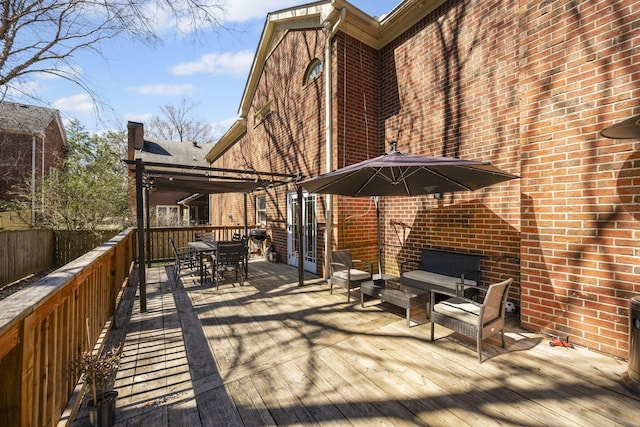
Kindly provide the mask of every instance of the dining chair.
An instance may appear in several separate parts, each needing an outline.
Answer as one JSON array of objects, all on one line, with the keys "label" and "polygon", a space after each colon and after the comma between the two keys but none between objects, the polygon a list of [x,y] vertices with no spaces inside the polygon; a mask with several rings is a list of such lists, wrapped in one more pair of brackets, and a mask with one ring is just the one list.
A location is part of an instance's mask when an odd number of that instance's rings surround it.
[{"label": "dining chair", "polygon": [[218,241],[215,253],[212,257],[211,262],[212,273],[214,284],[218,290],[220,281],[224,279],[224,272],[235,272],[235,280],[242,286],[244,285],[245,268],[246,246],[244,242],[240,241]]},{"label": "dining chair", "polygon": [[186,247],[177,248],[174,241],[173,237],[169,237],[169,241],[174,255],[174,284],[177,284],[183,265],[187,264],[190,268],[193,264],[193,258],[190,249]]}]

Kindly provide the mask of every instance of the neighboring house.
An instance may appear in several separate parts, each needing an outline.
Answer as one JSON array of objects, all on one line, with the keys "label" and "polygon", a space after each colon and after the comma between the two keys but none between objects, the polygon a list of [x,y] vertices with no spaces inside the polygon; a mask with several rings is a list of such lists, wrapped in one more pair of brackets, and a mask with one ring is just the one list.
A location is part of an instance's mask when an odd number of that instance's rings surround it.
[{"label": "neighboring house", "polygon": [[[200,166],[207,167],[209,163],[203,158],[212,146],[195,142],[184,142],[168,141],[144,137],[144,124],[128,121],[128,159],[133,160],[139,158],[147,162]],[[152,226],[166,226],[173,227],[205,224],[209,223],[209,210],[208,195],[195,193],[173,192],[161,192],[157,193],[152,190],[149,196],[149,203]],[[129,199],[135,201],[135,197]],[[131,207],[135,210],[135,206]]]},{"label": "neighboring house", "polygon": [[[397,140],[400,152],[483,160],[522,178],[474,192],[431,197],[381,198],[384,272],[397,274],[401,262],[417,257],[421,247],[440,247],[483,254],[483,285],[511,275],[515,281],[510,299],[519,306],[522,327],[571,338],[572,342],[626,358],[629,337],[628,298],[639,294],[640,222],[637,141],[609,140],[598,134],[601,129],[640,112],[637,79],[640,63],[633,41],[640,40],[640,2],[480,1],[405,0],[381,19],[370,17],[344,0],[322,1],[269,13],[239,107],[239,118],[206,156],[212,166],[291,173],[312,177],[386,152],[390,141]],[[281,260],[326,276],[326,250],[349,247],[357,258],[376,261],[375,210],[370,199],[304,194],[304,224],[297,224],[295,185],[254,194],[250,199],[254,218],[263,219]],[[242,195],[225,194],[211,196],[211,223],[223,224],[242,211]],[[296,238],[299,225],[306,231],[302,243]]]},{"label": "neighboring house", "polygon": [[[66,135],[58,110],[49,108],[2,101],[0,105],[0,200],[9,201],[13,198],[12,192],[17,185],[23,185],[30,181],[31,191],[35,193],[39,180],[48,174],[50,170],[64,155],[64,149],[66,142]],[[0,214],[2,221],[0,228],[10,228],[19,227],[18,218],[6,212]],[[36,213],[32,207],[31,218],[32,224]],[[12,221],[6,221],[10,216]],[[22,226],[29,226],[23,222]]]}]

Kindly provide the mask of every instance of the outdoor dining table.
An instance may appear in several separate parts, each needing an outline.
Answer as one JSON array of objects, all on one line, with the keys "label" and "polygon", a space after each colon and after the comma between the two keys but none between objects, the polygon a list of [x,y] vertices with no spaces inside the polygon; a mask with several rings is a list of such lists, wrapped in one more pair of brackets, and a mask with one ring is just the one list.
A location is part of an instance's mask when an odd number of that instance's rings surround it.
[{"label": "outdoor dining table", "polygon": [[192,241],[187,243],[188,248],[190,249],[199,260],[200,278],[200,283],[204,284],[205,274],[204,258],[208,255],[214,255],[216,250],[216,241],[211,241],[199,240],[197,241]]}]

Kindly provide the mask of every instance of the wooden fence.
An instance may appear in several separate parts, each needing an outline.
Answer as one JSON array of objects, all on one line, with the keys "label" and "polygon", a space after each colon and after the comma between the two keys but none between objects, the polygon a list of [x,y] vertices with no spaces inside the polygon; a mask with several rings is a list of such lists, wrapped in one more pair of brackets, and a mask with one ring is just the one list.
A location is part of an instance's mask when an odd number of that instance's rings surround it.
[{"label": "wooden fence", "polygon": [[112,230],[101,231],[67,230],[55,230],[55,267],[59,267],[65,265],[107,241],[119,232]]},{"label": "wooden fence", "polygon": [[95,232],[91,231],[76,231],[41,229],[30,229],[17,231],[0,231],[0,287],[30,275],[54,268],[60,267],[85,254],[105,242],[118,233],[118,231],[112,230]]},{"label": "wooden fence", "polygon": [[7,284],[32,274],[52,268],[54,265],[54,234],[52,230],[42,229],[29,229],[31,230],[9,231],[0,231],[0,286]]},{"label": "wooden fence", "polygon": [[94,343],[88,344],[85,319],[89,319],[91,337],[95,343],[115,310],[116,296],[126,283],[130,267],[135,257],[135,232],[131,229],[123,232],[109,241],[26,288],[0,301],[0,426],[56,426],[79,379],[70,373],[70,362],[78,357],[85,351],[92,350]]}]

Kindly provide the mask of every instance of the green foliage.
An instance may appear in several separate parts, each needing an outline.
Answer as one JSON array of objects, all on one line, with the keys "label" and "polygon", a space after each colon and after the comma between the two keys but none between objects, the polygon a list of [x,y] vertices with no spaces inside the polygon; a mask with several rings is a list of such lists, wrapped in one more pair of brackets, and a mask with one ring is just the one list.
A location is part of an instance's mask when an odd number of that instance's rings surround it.
[{"label": "green foliage", "polygon": [[36,226],[70,230],[95,230],[102,227],[121,227],[126,224],[127,212],[127,175],[126,166],[122,161],[126,156],[126,135],[124,131],[90,135],[78,121],[72,121],[66,128],[67,137],[66,156],[53,171],[36,186],[36,192],[32,193],[29,180],[19,189],[10,209],[14,210],[36,208]]}]

